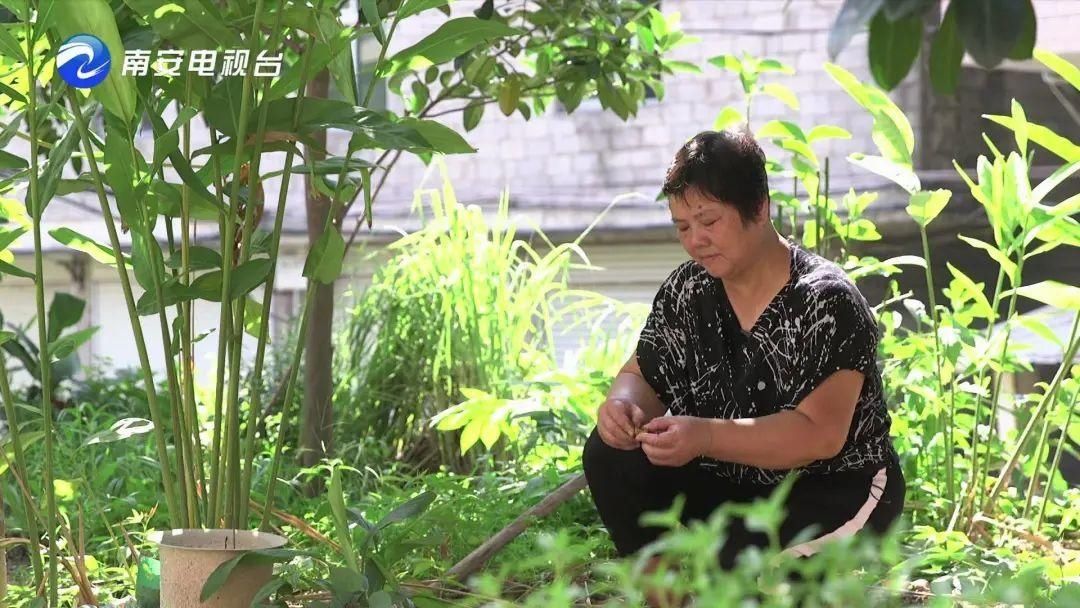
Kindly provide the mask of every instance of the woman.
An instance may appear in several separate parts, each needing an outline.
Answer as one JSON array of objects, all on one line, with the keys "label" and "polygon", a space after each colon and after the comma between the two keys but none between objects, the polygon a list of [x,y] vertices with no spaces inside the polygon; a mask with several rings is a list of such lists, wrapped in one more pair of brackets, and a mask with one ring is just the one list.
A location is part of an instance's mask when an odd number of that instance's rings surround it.
[{"label": "woman", "polygon": [[[779,532],[785,546],[808,526],[817,530],[815,540],[786,549],[799,555],[812,555],[823,542],[867,529],[883,533],[902,513],[905,484],[889,434],[890,422],[876,360],[877,324],[865,299],[839,267],[779,236],[772,226],[764,155],[752,137],[745,133],[707,132],[697,135],[679,150],[663,184],[679,240],[691,259],[678,267],[661,285],[634,354],[616,377],[583,453],[585,473],[598,511],[620,554],[628,556],[658,537],[663,530],[638,524],[641,513],[669,508],[675,495],[686,494],[683,520],[704,519],[722,503],[767,497],[790,471],[798,474],[786,504],[787,516]],[[731,568],[743,548],[767,545],[767,538],[736,521],[718,558],[722,568]]]}]

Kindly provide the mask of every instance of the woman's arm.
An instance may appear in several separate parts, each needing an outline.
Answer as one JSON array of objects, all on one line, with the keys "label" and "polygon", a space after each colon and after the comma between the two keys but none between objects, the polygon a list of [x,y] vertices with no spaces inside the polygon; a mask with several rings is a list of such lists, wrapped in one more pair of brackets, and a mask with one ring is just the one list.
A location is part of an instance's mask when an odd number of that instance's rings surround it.
[{"label": "woman's arm", "polygon": [[862,373],[851,370],[842,370],[832,374],[794,409],[757,418],[719,419],[678,416],[656,418],[646,425],[638,438],[651,462],[667,466],[680,466],[699,456],[766,469],[790,469],[835,456],[844,445],[864,379]]},{"label": "woman's arm", "polygon": [[638,363],[636,354],[633,354],[615,377],[608,393],[608,400],[620,400],[637,405],[646,414],[648,421],[664,415],[668,409],[658,397],[655,391],[644,378]]}]

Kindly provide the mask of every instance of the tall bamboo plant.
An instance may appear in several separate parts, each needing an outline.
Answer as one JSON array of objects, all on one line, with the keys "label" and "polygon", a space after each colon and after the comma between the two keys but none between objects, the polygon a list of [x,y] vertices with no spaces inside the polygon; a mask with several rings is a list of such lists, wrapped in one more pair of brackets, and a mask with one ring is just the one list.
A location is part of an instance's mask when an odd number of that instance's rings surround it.
[{"label": "tall bamboo plant", "polygon": [[[271,90],[275,80],[257,83],[250,70],[241,78],[211,84],[187,79],[184,85],[152,77],[125,78],[117,68],[87,98],[55,77],[45,82],[46,52],[74,33],[91,32],[103,40],[114,58],[124,53],[111,6],[103,0],[87,0],[79,13],[60,10],[56,3],[3,3],[23,19],[24,29],[17,37],[0,30],[0,45],[24,67],[23,91],[3,91],[26,110],[30,161],[3,185],[27,183],[25,226],[34,235],[34,272],[4,262],[3,272],[34,279],[42,379],[41,416],[46,459],[42,484],[47,505],[40,511],[28,503],[26,513],[41,513],[30,534],[49,541],[47,564],[32,550],[37,581],[47,581],[49,605],[58,605],[57,510],[53,488],[51,395],[49,378],[51,355],[79,346],[70,336],[51,338],[44,298],[42,214],[61,183],[61,171],[78,145],[109,236],[107,245],[67,231],[51,235],[112,264],[118,272],[148,399],[168,516],[172,527],[244,527],[253,484],[254,450],[253,429],[259,410],[255,401],[242,414],[240,360],[246,330],[254,335],[260,360],[265,350],[272,293],[272,261],[279,247],[290,176],[296,171],[338,176],[331,203],[339,208],[363,193],[370,200],[369,165],[353,157],[365,144],[350,144],[347,156],[293,167],[296,147],[288,143],[273,233],[255,243],[257,194],[261,194],[260,160],[271,136],[295,142],[328,123],[349,125],[367,136],[365,145],[433,153],[468,148],[451,130],[429,121],[399,124],[346,102],[304,101],[303,88]],[[194,399],[193,341],[194,301],[218,302],[222,316],[210,447],[201,445],[202,425]],[[245,30],[227,32],[252,57],[274,50],[284,37],[299,45],[331,33],[298,19],[297,5],[258,1]],[[339,227],[328,223],[316,247],[310,252],[304,274],[309,281],[332,282],[338,275],[345,246]],[[147,339],[140,324],[143,316],[156,317],[165,363],[167,403],[159,402]],[[224,138],[203,167],[195,167],[190,147],[193,116],[204,113],[214,139]],[[25,480],[25,439],[4,376],[3,395],[15,450],[12,472]],[[40,125],[49,116],[71,127],[62,140],[51,147],[44,170],[39,169]],[[192,245],[195,220],[216,222],[221,245],[218,250]],[[152,122],[154,137],[153,157],[147,160],[136,145],[137,124],[145,114]],[[147,3],[129,2],[136,15],[156,27],[161,25]],[[315,68],[309,52],[297,68],[297,80],[305,83]],[[99,103],[104,111],[104,138],[93,129],[91,118]],[[272,470],[277,472],[285,429],[281,429]],[[263,301],[252,301],[246,294],[263,285]],[[131,255],[126,256],[120,230],[129,233]],[[171,105],[177,117],[170,126],[162,118]],[[273,475],[265,494],[268,505],[273,501]],[[293,354],[292,370],[302,355],[301,345]],[[327,13],[322,1],[314,6],[317,15]],[[160,245],[161,232],[167,235],[167,250]],[[130,276],[145,294],[139,298]],[[16,211],[5,205],[5,219]],[[180,243],[173,240],[179,221]],[[291,392],[296,374],[288,378]]]}]

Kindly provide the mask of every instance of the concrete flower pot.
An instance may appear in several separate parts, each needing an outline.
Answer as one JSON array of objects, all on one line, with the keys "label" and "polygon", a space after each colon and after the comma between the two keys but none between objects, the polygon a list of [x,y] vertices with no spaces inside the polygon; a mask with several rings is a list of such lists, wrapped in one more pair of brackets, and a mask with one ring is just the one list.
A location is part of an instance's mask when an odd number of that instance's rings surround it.
[{"label": "concrete flower pot", "polygon": [[161,566],[161,608],[247,608],[258,591],[272,576],[272,564],[243,564],[234,570],[227,583],[205,602],[200,601],[200,594],[207,579],[219,565],[246,551],[280,548],[288,541],[277,535],[255,531],[229,530],[176,529],[154,533],[151,538],[158,543]]}]

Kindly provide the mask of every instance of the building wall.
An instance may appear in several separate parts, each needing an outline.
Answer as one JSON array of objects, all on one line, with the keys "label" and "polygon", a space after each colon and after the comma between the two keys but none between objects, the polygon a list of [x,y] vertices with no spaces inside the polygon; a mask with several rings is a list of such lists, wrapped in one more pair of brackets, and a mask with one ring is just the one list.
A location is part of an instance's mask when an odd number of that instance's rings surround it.
[{"label": "building wall", "polygon": [[[543,115],[526,122],[519,114],[506,118],[493,107],[486,111],[480,126],[466,137],[480,152],[446,159],[451,177],[464,199],[494,198],[507,185],[514,200],[586,197],[592,192],[618,192],[638,189],[655,194],[674,153],[687,138],[709,128],[726,105],[743,106],[742,93],[737,77],[705,63],[708,58],[730,52],[777,58],[797,70],[795,76],[762,77],[788,86],[800,97],[801,107],[796,114],[776,100],[762,97],[753,106],[752,127],[757,127],[774,118],[793,120],[807,127],[825,123],[842,125],[853,133],[852,139],[824,142],[819,148],[822,157],[830,156],[833,179],[839,187],[855,173],[842,159],[851,152],[869,150],[870,118],[823,72],[828,31],[840,2],[835,1],[735,0],[716,1],[664,0],[661,10],[680,12],[683,31],[702,40],[676,49],[673,58],[704,66],[702,74],[678,73],[665,79],[666,94],[662,101],[649,100],[625,123],[592,100],[568,115],[557,102]],[[425,169],[416,159],[403,158],[385,187],[383,203],[408,200]],[[395,44],[403,47],[413,43],[443,19],[439,12],[430,12],[404,23]],[[859,35],[837,60],[862,79],[869,78],[864,35]],[[894,94],[902,107],[909,108],[917,101],[912,76]],[[468,14],[477,2],[455,2],[455,13]],[[439,119],[461,128],[460,115],[452,114]],[[911,118],[917,128],[918,116],[912,112]],[[767,146],[767,154],[779,152]]]}]

